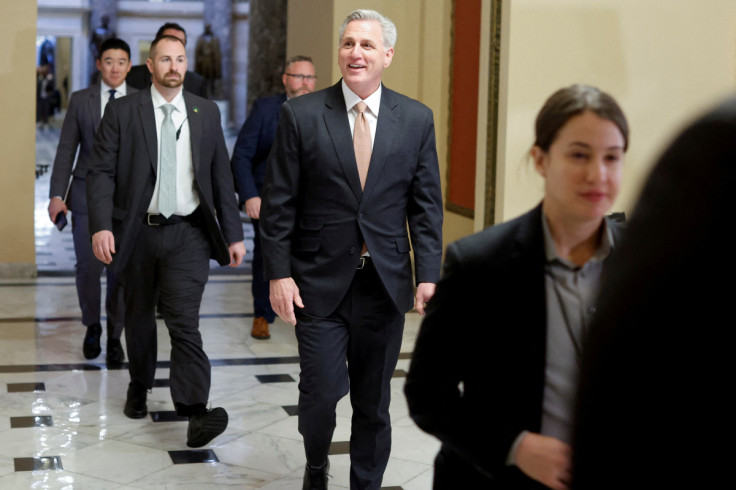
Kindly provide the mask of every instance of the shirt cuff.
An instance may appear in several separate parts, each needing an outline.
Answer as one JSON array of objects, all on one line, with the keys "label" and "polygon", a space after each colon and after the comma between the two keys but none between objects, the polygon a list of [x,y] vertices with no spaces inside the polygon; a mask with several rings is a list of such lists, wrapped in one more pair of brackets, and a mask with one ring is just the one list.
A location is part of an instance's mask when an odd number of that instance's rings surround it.
[{"label": "shirt cuff", "polygon": [[530,431],[524,430],[517,436],[511,446],[507,455],[506,461],[506,465],[509,466],[516,465],[516,454],[521,441]]}]

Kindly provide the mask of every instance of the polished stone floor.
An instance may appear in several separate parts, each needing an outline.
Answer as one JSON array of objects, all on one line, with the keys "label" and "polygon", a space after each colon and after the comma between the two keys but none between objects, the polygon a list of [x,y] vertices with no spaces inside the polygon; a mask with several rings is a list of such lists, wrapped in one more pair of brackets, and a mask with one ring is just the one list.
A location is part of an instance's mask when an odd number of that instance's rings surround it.
[{"label": "polished stone floor", "polygon": [[[271,327],[272,339],[260,342],[248,336],[253,309],[249,291],[251,277],[247,266],[226,275],[212,274],[201,309],[201,331],[212,366],[211,406],[224,406],[230,414],[229,428],[202,450],[190,451],[185,444],[187,423],[173,417],[168,382],[169,339],[163,322],[159,323],[157,382],[147,403],[152,415],[140,420],[127,419],[122,412],[128,380],[127,369],[108,369],[104,362],[105,350],[97,360],[85,361],[80,350],[84,333],[74,287],[72,237],[48,228],[46,212],[48,174],[37,179],[37,244],[40,278],[25,280],[0,280],[0,489],[162,489],[177,488],[300,489],[305,460],[296,417],[299,372],[297,351],[293,328],[279,320]],[[408,313],[401,355],[392,384],[393,449],[384,480],[385,488],[416,490],[431,488],[433,458],[440,446],[435,439],[419,431],[408,416],[402,389],[420,319],[415,313]],[[339,403],[331,458],[330,488],[349,488],[348,442],[351,408],[347,397]]]}]

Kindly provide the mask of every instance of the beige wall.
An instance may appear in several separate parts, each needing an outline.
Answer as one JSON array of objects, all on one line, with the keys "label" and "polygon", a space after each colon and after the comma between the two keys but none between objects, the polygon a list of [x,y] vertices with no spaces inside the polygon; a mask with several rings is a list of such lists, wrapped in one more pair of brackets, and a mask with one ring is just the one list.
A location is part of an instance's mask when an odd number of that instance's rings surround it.
[{"label": "beige wall", "polygon": [[548,95],[558,88],[577,82],[597,85],[617,98],[629,118],[631,129],[631,145],[626,160],[625,180],[615,210],[631,210],[641,186],[656,158],[678,130],[690,119],[733,91],[736,71],[736,3],[732,0],[670,0],[663,2],[652,0],[514,0],[503,5],[508,9],[503,56],[507,55],[502,83],[502,138],[499,156],[499,194],[497,200],[497,220],[506,220],[528,210],[542,198],[542,182],[529,165],[523,163],[525,154],[532,142],[534,117]]},{"label": "beige wall", "polygon": [[0,56],[0,144],[1,152],[0,211],[0,277],[30,276],[35,274],[34,221],[35,133],[35,67],[36,3],[32,1],[0,0]]},{"label": "beige wall", "polygon": [[[318,89],[337,83],[341,75],[337,63],[338,27],[348,13],[355,9],[368,7],[376,10],[392,19],[397,26],[398,36],[392,65],[384,72],[383,81],[390,88],[422,102],[433,109],[436,129],[437,147],[444,187],[446,181],[447,165],[449,106],[451,29],[452,0],[414,0],[410,2],[391,0],[374,0],[368,4],[353,0],[318,0],[306,2],[298,0],[291,0],[289,4],[287,46],[287,56],[306,54],[313,57],[319,77]],[[445,212],[444,235],[446,244],[472,232],[472,220],[452,213]]]}]

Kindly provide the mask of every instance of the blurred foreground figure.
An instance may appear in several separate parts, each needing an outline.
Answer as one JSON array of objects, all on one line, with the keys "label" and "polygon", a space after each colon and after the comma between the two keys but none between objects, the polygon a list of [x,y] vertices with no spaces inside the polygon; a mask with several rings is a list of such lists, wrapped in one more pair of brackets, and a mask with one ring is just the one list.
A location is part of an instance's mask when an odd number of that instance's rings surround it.
[{"label": "blurred foreground figure", "polygon": [[736,180],[736,99],[729,100],[690,126],[674,141],[655,167],[643,191],[623,243],[617,253],[602,288],[600,307],[592,328],[583,367],[574,441],[574,489],[668,488],[720,488],[729,485],[734,454],[730,388],[733,371],[732,313],[734,265],[730,259],[734,245],[728,237],[727,221],[733,213],[733,185]]}]

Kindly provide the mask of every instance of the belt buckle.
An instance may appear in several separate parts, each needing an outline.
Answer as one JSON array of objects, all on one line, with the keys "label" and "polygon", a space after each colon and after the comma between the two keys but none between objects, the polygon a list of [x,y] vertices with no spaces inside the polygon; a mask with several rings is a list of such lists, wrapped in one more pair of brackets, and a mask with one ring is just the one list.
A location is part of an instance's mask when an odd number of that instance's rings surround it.
[{"label": "belt buckle", "polygon": [[359,270],[361,270],[365,268],[366,262],[366,256],[361,256],[360,259],[360,261],[356,269]]},{"label": "belt buckle", "polygon": [[150,226],[160,226],[160,224],[151,222],[151,217],[154,216],[158,216],[153,214],[148,213],[147,216],[147,224]]}]

